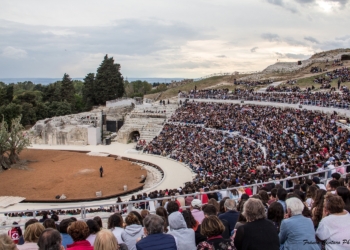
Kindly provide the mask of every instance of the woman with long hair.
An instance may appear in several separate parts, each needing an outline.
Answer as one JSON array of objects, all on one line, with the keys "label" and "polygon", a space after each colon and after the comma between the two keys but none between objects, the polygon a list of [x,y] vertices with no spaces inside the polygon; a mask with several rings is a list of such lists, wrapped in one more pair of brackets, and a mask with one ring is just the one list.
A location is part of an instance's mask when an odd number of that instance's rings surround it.
[{"label": "woman with long hair", "polygon": [[185,209],[182,213],[183,216],[185,220],[187,227],[193,229],[195,233],[195,242],[197,246],[200,242],[207,240],[206,239],[206,237],[201,234],[200,231],[201,225],[196,221],[191,212],[192,211],[186,210]]},{"label": "woman with long hair", "polygon": [[122,239],[121,235],[124,231],[123,226],[123,219],[121,215],[117,213],[116,213],[112,215],[111,215],[108,220],[108,229],[110,229],[116,238],[119,244],[124,242]]},{"label": "woman with long hair", "polygon": [[168,214],[165,208],[163,207],[158,207],[156,210],[156,214],[163,218],[164,222],[164,232],[167,233],[169,229]]},{"label": "woman with long hair", "polygon": [[326,194],[327,193],[326,190],[320,189],[316,191],[315,198],[311,211],[312,215],[312,220],[314,224],[315,229],[317,229],[318,225],[322,218],[323,211],[324,197]]},{"label": "woman with long hair", "polygon": [[267,214],[267,219],[268,219],[273,222],[273,223],[275,226],[278,233],[279,233],[282,220],[283,220],[284,216],[283,206],[281,204],[277,202],[273,202],[269,207]]},{"label": "woman with long hair", "polygon": [[311,209],[314,201],[314,199],[316,195],[316,191],[319,189],[318,186],[309,186],[306,194],[307,200],[306,198],[306,203],[309,209]]}]

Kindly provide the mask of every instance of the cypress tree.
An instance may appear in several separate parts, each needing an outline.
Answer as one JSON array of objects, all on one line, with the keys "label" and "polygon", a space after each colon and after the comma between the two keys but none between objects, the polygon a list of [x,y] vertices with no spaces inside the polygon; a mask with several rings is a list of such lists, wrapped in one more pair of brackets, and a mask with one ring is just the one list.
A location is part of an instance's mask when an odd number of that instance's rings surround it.
[{"label": "cypress tree", "polygon": [[116,99],[124,95],[124,86],[122,74],[120,72],[120,64],[115,64],[113,57],[109,58],[107,54],[101,64],[97,70],[95,81],[95,103],[98,104],[104,105],[106,101]]},{"label": "cypress tree", "polygon": [[75,90],[73,82],[69,76],[69,75],[65,73],[62,80],[61,85],[60,93],[61,95],[61,101],[66,101],[74,106],[75,96]]},{"label": "cypress tree", "polygon": [[93,73],[88,73],[84,79],[84,84],[82,92],[83,92],[83,102],[85,105],[84,109],[86,110],[90,110],[91,109],[93,105],[97,104],[95,100],[95,74]]}]

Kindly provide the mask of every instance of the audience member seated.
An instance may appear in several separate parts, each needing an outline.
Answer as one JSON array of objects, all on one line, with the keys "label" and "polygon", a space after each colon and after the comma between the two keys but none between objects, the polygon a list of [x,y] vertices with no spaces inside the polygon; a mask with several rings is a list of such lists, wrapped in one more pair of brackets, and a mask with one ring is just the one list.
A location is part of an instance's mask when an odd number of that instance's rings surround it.
[{"label": "audience member seated", "polygon": [[73,244],[73,240],[71,236],[68,234],[67,230],[69,226],[73,221],[74,220],[69,219],[65,219],[61,221],[59,227],[59,231],[61,234],[62,244],[65,249],[67,248],[67,245]]},{"label": "audience member seated", "polygon": [[344,203],[344,209],[350,213],[350,190],[344,186],[341,186],[336,189],[336,194],[342,198]]},{"label": "audience member seated", "polygon": [[40,236],[37,245],[39,246],[39,250],[63,250],[66,248],[61,244],[62,242],[62,238],[60,233],[56,230],[51,228],[48,228],[44,230]]},{"label": "audience member seated", "polygon": [[226,220],[229,224],[229,231],[231,234],[232,235],[239,217],[239,213],[240,214],[237,210],[235,201],[230,199],[227,199],[224,204],[225,213],[219,215],[219,219],[222,220]]},{"label": "audience member seated", "polygon": [[[341,197],[333,194],[327,194],[325,198],[325,203],[322,218],[317,229],[316,234],[317,238],[325,242],[325,250],[336,250],[349,249],[349,244],[347,244],[349,236],[348,228],[350,224],[350,215],[344,208],[344,203]],[[336,243],[339,242],[339,244]]]},{"label": "audience member seated", "polygon": [[[315,240],[315,232],[312,220],[303,216],[302,212],[304,208],[304,204],[297,198],[290,198],[286,200],[287,210],[286,218],[282,221],[279,234],[279,240],[281,245],[281,249],[296,249],[315,250],[319,250],[319,246],[316,244],[314,244]],[[307,240],[307,242],[304,241]]]},{"label": "audience member seated", "polygon": [[[23,245],[18,245],[18,250],[27,250],[38,249],[38,245],[37,244],[40,236],[45,229],[43,225],[41,223],[37,222],[36,223],[29,225],[25,230],[24,235],[24,239],[25,241]],[[55,229],[56,231],[56,228],[52,228]]]},{"label": "audience member seated", "polygon": [[129,213],[126,217],[125,219],[125,223],[126,225],[124,230],[121,235],[122,238],[129,250],[136,250],[136,245],[137,239],[141,238],[144,234],[144,231],[140,221],[137,216],[133,213]]},{"label": "audience member seated", "polygon": [[160,216],[151,214],[144,219],[144,232],[146,236],[136,243],[136,250],[161,250],[165,249],[172,250],[177,250],[176,242],[174,236],[168,234],[164,234],[164,220]]},{"label": "audience member seated", "polygon": [[225,239],[221,236],[225,229],[224,225],[222,223],[217,216],[213,215],[210,215],[203,220],[201,227],[201,234],[207,237],[207,240],[200,243],[197,247],[198,250],[205,250],[209,249],[222,250],[229,250],[229,249],[233,250],[237,249],[235,247],[232,239]]},{"label": "audience member seated", "polygon": [[109,230],[103,229],[97,233],[96,238],[93,245],[94,249],[95,250],[128,250],[128,247],[124,244],[118,244],[117,240],[113,233]]},{"label": "audience member seated", "polygon": [[[217,216],[217,210],[215,206],[213,206],[215,205],[205,204],[202,209],[206,218],[212,215]],[[225,229],[221,236],[225,239],[229,239],[231,236],[230,225],[228,221],[224,219],[220,219],[219,217],[219,219],[223,224],[225,228]]]},{"label": "audience member seated", "polygon": [[200,233],[200,230],[201,226],[194,218],[190,210],[184,210],[182,213],[183,216],[187,226],[187,228],[191,228],[195,233],[195,242],[196,246],[201,242],[206,240],[206,237]]},{"label": "audience member seated", "polygon": [[67,249],[72,250],[93,250],[93,246],[91,246],[90,242],[85,239],[90,235],[89,228],[87,225],[84,221],[75,221],[77,222],[72,222],[69,226],[67,230],[68,234],[72,237],[73,241],[73,243],[69,245],[67,245]]},{"label": "audience member seated", "polygon": [[278,202],[273,202],[269,207],[267,213],[267,217],[274,225],[275,226],[278,233],[280,232],[280,229],[282,221],[284,218],[284,210],[282,205]]},{"label": "audience member seated", "polygon": [[265,208],[260,200],[253,198],[249,198],[244,205],[244,210],[243,214],[247,220],[246,224],[241,226],[238,228],[234,239],[234,243],[235,247],[239,250],[244,249],[260,249],[279,250],[280,245],[278,236],[277,231],[274,226],[272,222],[266,219]]},{"label": "audience member seated", "polygon": [[52,219],[46,219],[43,223],[44,228],[47,229],[45,228],[50,228],[57,229],[57,227],[55,221]]},{"label": "audience member seated", "polygon": [[169,226],[170,230],[169,230],[168,234],[173,235],[176,240],[177,244],[177,249],[180,250],[195,250],[196,248],[195,237],[195,233],[193,229],[188,229],[185,220],[183,216],[180,212],[176,211],[176,212],[171,213],[168,218],[169,220]]},{"label": "audience member seated", "polygon": [[98,224],[95,220],[90,220],[92,219],[86,221],[87,226],[88,224],[89,230],[89,235],[86,240],[89,241],[92,247],[94,244],[94,242],[96,238],[97,233],[101,230],[100,226]]},{"label": "audience member seated", "polygon": [[124,231],[123,226],[123,219],[121,215],[117,213],[116,213],[112,215],[111,215],[108,220],[108,229],[110,229],[116,238],[119,244],[124,243],[123,239],[122,241],[122,236],[121,236]]},{"label": "audience member seated", "polygon": [[192,200],[190,208],[192,214],[196,221],[198,221],[199,224],[201,224],[205,216],[204,215],[203,211],[201,211],[202,202],[198,199],[193,199],[195,200]]}]

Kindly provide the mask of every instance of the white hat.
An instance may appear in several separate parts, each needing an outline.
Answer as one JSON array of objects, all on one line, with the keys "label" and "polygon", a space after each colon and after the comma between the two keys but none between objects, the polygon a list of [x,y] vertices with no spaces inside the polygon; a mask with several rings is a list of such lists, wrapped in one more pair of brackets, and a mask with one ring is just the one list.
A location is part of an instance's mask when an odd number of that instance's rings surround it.
[{"label": "white hat", "polygon": [[197,199],[193,199],[191,203],[191,206],[194,207],[199,207],[199,209],[202,205],[202,204],[201,200]]}]

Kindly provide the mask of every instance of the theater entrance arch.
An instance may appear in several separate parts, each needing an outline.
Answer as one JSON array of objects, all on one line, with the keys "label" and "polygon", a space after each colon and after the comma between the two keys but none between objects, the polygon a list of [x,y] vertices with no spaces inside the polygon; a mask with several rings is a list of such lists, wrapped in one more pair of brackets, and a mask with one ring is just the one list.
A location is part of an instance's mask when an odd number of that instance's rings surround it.
[{"label": "theater entrance arch", "polygon": [[138,131],[132,131],[129,135],[129,141],[133,142],[137,142],[140,138],[140,132]]}]

